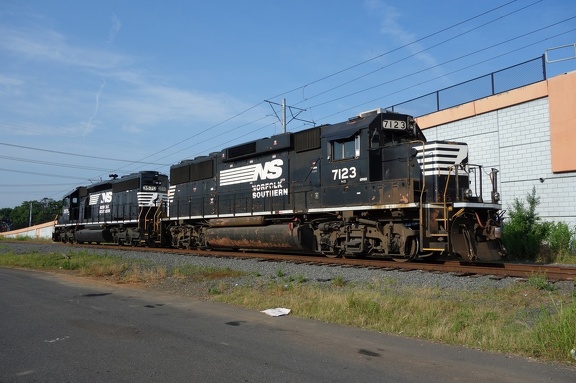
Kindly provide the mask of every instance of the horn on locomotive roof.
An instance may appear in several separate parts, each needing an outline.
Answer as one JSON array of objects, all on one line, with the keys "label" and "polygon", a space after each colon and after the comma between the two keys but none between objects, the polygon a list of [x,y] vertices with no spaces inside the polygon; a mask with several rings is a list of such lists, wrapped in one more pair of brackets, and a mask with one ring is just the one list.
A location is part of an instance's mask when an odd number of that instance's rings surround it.
[{"label": "horn on locomotive roof", "polygon": [[368,116],[375,115],[381,113],[396,113],[396,112],[382,108],[379,108],[375,109],[359,113],[357,116],[358,117],[363,118]]}]

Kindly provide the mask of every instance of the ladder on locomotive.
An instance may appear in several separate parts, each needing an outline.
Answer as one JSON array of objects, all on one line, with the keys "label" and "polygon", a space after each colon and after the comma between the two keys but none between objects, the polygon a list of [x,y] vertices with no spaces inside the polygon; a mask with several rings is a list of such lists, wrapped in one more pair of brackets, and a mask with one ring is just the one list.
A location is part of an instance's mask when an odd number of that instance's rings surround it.
[{"label": "ladder on locomotive", "polygon": [[157,206],[142,207],[140,210],[138,222],[138,228],[141,234],[140,243],[151,246],[156,244],[160,244],[160,236],[162,212],[161,208]]},{"label": "ladder on locomotive", "polygon": [[[438,229],[436,233],[429,233],[428,235],[431,240],[431,242],[447,244],[450,241],[448,227],[449,222],[448,215],[448,211],[449,211],[447,203],[443,202],[444,203],[429,203],[428,206],[430,210],[435,208],[441,211],[443,213],[437,217],[433,218],[438,225]],[[446,247],[436,247],[430,246],[422,248],[422,251],[431,252],[444,252],[446,249]],[[429,226],[427,229],[430,230]]]},{"label": "ladder on locomotive", "polygon": [[[438,233],[430,233],[430,237],[436,239],[436,243],[440,242],[447,244],[450,249],[450,229],[449,224],[452,219],[456,217],[456,215],[448,219],[449,210],[448,203],[446,199],[447,192],[449,184],[449,181],[453,171],[455,171],[455,166],[450,166],[442,199],[442,202],[431,203],[428,205],[432,208],[436,208],[442,211],[441,217],[435,217],[434,219],[438,225]],[[445,247],[429,247],[422,250],[427,251],[442,252],[448,249]],[[456,172],[454,175],[457,176]]]}]

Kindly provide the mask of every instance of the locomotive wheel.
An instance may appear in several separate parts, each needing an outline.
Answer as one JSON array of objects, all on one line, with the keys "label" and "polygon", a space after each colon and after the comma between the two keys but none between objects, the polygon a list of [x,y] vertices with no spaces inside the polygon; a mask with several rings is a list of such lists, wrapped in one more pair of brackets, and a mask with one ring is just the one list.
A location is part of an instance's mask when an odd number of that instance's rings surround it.
[{"label": "locomotive wheel", "polygon": [[419,247],[419,242],[417,237],[413,236],[410,236],[406,238],[404,249],[405,255],[392,256],[392,259],[397,262],[406,262],[414,260],[418,257]]},{"label": "locomotive wheel", "polygon": [[339,253],[329,252],[322,252],[323,255],[329,258],[339,258],[341,255]]},{"label": "locomotive wheel", "polygon": [[325,256],[329,258],[338,258],[342,257],[344,251],[340,245],[342,243],[343,239],[335,239],[329,246],[330,251],[321,251],[321,253]]},{"label": "locomotive wheel", "polygon": [[331,246],[331,251],[322,251],[321,253],[325,256],[329,258],[340,258],[342,255],[342,251],[340,247],[336,246]]}]

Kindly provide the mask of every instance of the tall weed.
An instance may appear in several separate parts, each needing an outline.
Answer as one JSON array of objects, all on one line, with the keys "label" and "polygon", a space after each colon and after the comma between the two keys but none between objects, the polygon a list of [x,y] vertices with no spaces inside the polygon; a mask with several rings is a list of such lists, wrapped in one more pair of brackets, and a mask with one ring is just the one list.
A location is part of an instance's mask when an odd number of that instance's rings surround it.
[{"label": "tall weed", "polygon": [[541,222],[540,218],[536,212],[536,208],[540,202],[540,198],[536,196],[536,190],[534,186],[531,193],[527,194],[526,199],[526,205],[517,198],[515,200],[509,212],[509,219],[504,223],[502,233],[502,238],[510,259],[535,261],[539,255],[540,247],[548,233],[549,225]]},{"label": "tall weed", "polygon": [[560,302],[553,302],[554,311],[547,310],[542,313],[537,327],[534,332],[535,340],[535,345],[534,355],[541,357],[545,357],[552,360],[565,360],[570,350],[576,347],[576,302],[572,301],[571,305]]}]

